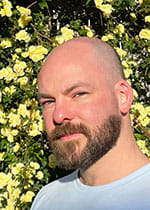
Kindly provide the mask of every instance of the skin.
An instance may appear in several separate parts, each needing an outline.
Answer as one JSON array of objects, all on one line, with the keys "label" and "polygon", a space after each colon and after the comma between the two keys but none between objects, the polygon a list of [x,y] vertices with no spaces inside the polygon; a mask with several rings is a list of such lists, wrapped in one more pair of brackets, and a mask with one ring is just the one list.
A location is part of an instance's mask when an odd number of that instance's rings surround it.
[{"label": "skin", "polygon": [[[126,176],[149,162],[149,160],[141,153],[136,144],[132,131],[129,115],[129,111],[133,98],[132,89],[128,83],[123,78],[120,64],[116,55],[110,46],[103,42],[97,39],[85,38],[86,37],[73,39],[57,47],[47,58],[38,76],[39,100],[43,107],[43,115],[47,134],[49,135],[54,128],[69,122],[76,125],[77,124],[82,123],[92,130],[103,123],[110,115],[115,115],[120,116],[122,121],[120,135],[115,146],[105,155],[95,163],[87,169],[80,168],[80,179],[84,184],[91,185],[100,185],[112,182]],[[77,141],[75,152],[79,156],[85,147],[87,140],[83,134],[79,133],[76,133],[64,136],[59,140],[64,141]]]}]

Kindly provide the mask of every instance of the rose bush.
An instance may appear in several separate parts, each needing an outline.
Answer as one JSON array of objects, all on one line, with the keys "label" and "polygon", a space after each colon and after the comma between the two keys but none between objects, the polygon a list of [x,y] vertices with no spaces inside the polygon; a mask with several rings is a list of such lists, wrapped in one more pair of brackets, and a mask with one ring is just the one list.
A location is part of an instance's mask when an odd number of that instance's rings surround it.
[{"label": "rose bush", "polygon": [[0,110],[0,208],[8,210],[30,209],[31,202],[38,191],[41,187],[57,177],[63,176],[66,172],[57,168],[57,161],[54,155],[50,152],[46,142],[42,117],[37,98],[37,74],[47,54],[56,46],[74,37],[81,36],[98,37],[112,45],[116,50],[121,60],[126,78],[133,87],[135,96],[131,111],[131,117],[135,135],[138,144],[142,151],[148,156],[150,156],[150,108],[149,104],[150,100],[150,86],[149,81],[150,77],[149,66],[150,60],[149,56],[150,50],[150,31],[149,27],[150,21],[150,6],[147,0],[95,0],[69,1],[64,2],[61,0],[52,1],[48,0],[33,1],[28,4],[20,5],[15,0],[13,6],[10,0],[0,0],[0,12],[1,20],[0,25],[1,29],[0,40]]}]

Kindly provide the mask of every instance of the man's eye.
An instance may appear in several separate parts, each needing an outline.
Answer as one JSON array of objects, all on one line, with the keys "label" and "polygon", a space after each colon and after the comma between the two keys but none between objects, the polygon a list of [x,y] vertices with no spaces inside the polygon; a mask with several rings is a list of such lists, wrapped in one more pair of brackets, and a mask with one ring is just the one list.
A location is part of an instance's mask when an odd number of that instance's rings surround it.
[{"label": "man's eye", "polygon": [[41,102],[40,101],[41,106],[42,106],[54,103],[56,101],[52,100],[46,100]]},{"label": "man's eye", "polygon": [[79,93],[75,93],[74,96],[74,97],[78,97],[83,96],[89,93],[85,92],[77,92]]}]

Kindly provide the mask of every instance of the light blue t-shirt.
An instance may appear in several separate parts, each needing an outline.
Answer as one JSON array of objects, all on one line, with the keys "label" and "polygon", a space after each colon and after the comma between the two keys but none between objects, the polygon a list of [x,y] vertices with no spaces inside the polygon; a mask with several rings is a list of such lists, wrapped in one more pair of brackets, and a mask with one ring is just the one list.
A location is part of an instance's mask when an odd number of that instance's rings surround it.
[{"label": "light blue t-shirt", "polygon": [[100,186],[88,186],[81,183],[78,177],[78,170],[69,175],[55,181],[43,187],[39,192],[34,200],[32,205],[31,210],[150,210],[150,164],[148,164],[126,177],[112,183]]}]

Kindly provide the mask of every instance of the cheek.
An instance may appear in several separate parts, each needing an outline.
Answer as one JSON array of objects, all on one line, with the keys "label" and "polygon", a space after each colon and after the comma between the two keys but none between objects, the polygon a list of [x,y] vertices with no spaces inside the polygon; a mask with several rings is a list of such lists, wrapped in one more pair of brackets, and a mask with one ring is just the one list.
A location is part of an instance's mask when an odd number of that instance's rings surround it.
[{"label": "cheek", "polygon": [[105,98],[101,98],[100,100],[97,100],[93,102],[80,105],[78,108],[78,116],[80,116],[81,120],[85,121],[85,123],[96,125],[98,125],[98,124],[109,116],[113,114],[118,114],[117,110],[117,106],[113,101],[113,105],[110,100]]}]

